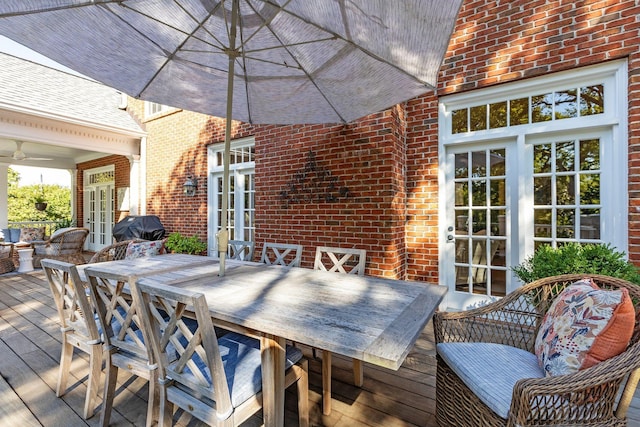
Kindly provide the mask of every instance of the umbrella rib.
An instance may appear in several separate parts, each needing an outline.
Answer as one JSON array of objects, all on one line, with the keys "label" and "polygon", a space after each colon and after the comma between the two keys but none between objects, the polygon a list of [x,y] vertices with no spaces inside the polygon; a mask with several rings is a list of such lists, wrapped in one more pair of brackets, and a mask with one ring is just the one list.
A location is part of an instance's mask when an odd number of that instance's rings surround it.
[{"label": "umbrella rib", "polygon": [[[347,39],[303,17],[283,8],[283,12],[284,12],[298,19],[307,24],[315,27],[327,33],[332,34],[338,39],[342,40],[356,49],[371,57],[377,61],[386,64],[391,67],[412,79],[420,83],[433,89],[436,89],[433,85],[420,79],[389,61],[366,49],[350,40]],[[264,0],[265,3],[274,4],[269,0]]]},{"label": "umbrella rib", "polygon": [[[209,12],[202,21],[198,21],[190,14],[188,14],[197,24],[191,33],[185,31],[170,25],[127,5],[122,4],[121,6],[131,10],[131,11],[170,28],[179,32],[186,36],[182,42],[171,52],[167,51],[143,33],[141,32],[127,21],[107,8],[106,9],[116,17],[131,28],[141,36],[159,48],[159,49],[167,54],[167,58],[148,81],[135,97],[139,98],[171,60],[176,56],[176,52],[191,38],[198,29],[203,28],[203,24],[211,15],[214,11]],[[197,39],[217,49],[221,47],[217,47],[199,38]],[[123,0],[113,0],[119,3]]]}]

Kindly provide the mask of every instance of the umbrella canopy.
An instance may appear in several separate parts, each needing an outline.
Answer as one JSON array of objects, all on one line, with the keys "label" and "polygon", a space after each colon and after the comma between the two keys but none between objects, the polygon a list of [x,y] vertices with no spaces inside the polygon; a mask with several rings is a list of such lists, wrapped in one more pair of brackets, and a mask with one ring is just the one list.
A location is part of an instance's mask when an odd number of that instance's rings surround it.
[{"label": "umbrella canopy", "polygon": [[[277,124],[345,123],[371,113],[377,112],[433,89],[462,0],[201,0],[8,0],[0,2],[0,33],[66,66],[136,98],[221,117],[228,119],[225,147],[228,154],[231,119],[252,123]],[[227,206],[227,189],[223,189],[223,207]],[[226,231],[226,217],[223,213],[222,229]],[[228,170],[228,155],[224,165]]]}]

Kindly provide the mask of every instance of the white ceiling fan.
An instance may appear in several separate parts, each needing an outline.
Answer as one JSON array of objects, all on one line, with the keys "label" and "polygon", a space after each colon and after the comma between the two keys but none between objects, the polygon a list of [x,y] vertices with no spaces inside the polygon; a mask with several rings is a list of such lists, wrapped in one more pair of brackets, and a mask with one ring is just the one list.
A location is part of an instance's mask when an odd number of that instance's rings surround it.
[{"label": "white ceiling fan", "polygon": [[41,161],[54,160],[50,158],[38,157],[34,157],[28,156],[22,151],[22,147],[23,141],[16,140],[16,151],[11,155],[0,155],[0,158],[11,158],[17,161],[30,160]]}]

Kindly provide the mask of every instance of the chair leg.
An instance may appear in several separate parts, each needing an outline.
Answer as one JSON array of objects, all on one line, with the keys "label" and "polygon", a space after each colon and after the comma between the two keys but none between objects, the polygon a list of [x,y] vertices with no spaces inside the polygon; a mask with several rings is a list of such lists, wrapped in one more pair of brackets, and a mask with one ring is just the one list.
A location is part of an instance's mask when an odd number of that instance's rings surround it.
[{"label": "chair leg", "polygon": [[67,385],[70,369],[71,361],[73,354],[74,348],[67,340],[66,336],[63,336],[62,348],[61,349],[60,366],[56,393],[57,397],[61,397],[66,391]]},{"label": "chair leg", "polygon": [[159,416],[158,427],[168,427],[172,426],[173,422],[173,404],[167,400],[167,395],[166,384],[159,384],[157,388],[159,391]]},{"label": "chair leg", "polygon": [[102,411],[100,421],[100,425],[103,427],[107,427],[109,423],[111,411],[112,410],[118,371],[118,367],[111,364],[111,358],[109,354],[106,363],[105,380]]},{"label": "chair leg", "polygon": [[331,411],[331,378],[332,362],[331,364],[332,357],[331,352],[324,350],[322,352],[322,380],[323,412],[324,415],[330,415]]},{"label": "chair leg", "polygon": [[353,367],[354,381],[354,385],[358,387],[362,387],[363,386],[364,376],[363,367],[363,363],[361,360],[357,359],[353,359]]},{"label": "chair leg", "polygon": [[146,421],[146,426],[151,427],[155,421],[160,419],[160,410],[158,402],[160,402],[159,387],[158,381],[155,372],[158,371],[153,371],[150,376],[148,385],[149,391],[147,412]]},{"label": "chair leg", "polygon": [[93,416],[96,406],[100,384],[103,354],[102,351],[102,343],[96,344],[91,347],[89,367],[89,374],[84,410],[84,418],[87,419]]}]

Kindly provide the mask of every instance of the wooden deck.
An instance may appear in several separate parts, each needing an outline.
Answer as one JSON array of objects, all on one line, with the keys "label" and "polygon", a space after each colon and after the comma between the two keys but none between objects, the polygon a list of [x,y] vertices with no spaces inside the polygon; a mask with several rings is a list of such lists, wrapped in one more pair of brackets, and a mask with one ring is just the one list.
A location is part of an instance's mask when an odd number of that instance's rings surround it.
[{"label": "wooden deck", "polygon": [[[99,414],[85,421],[81,415],[83,406],[88,365],[83,354],[74,357],[71,374],[70,390],[62,399],[55,396],[60,348],[60,334],[57,313],[42,270],[25,274],[9,273],[0,276],[0,405],[0,425],[31,426],[75,426],[98,425]],[[323,416],[321,409],[321,362],[313,359],[309,348],[302,348],[310,360],[310,389],[311,425],[344,427],[349,426],[437,426],[435,419],[435,354],[431,323],[426,328],[400,370],[392,371],[365,364],[365,380],[362,389],[352,386],[351,361],[334,355],[333,410],[331,416]],[[114,426],[144,426],[145,418],[147,387],[145,381],[121,373],[111,420]],[[286,401],[287,412],[285,426],[297,426],[295,392],[287,392]],[[629,425],[640,425],[640,392],[636,394],[630,413]],[[180,412],[176,415],[177,425],[193,427],[203,424]],[[259,416],[245,422],[245,426],[258,426],[262,424]]]}]

